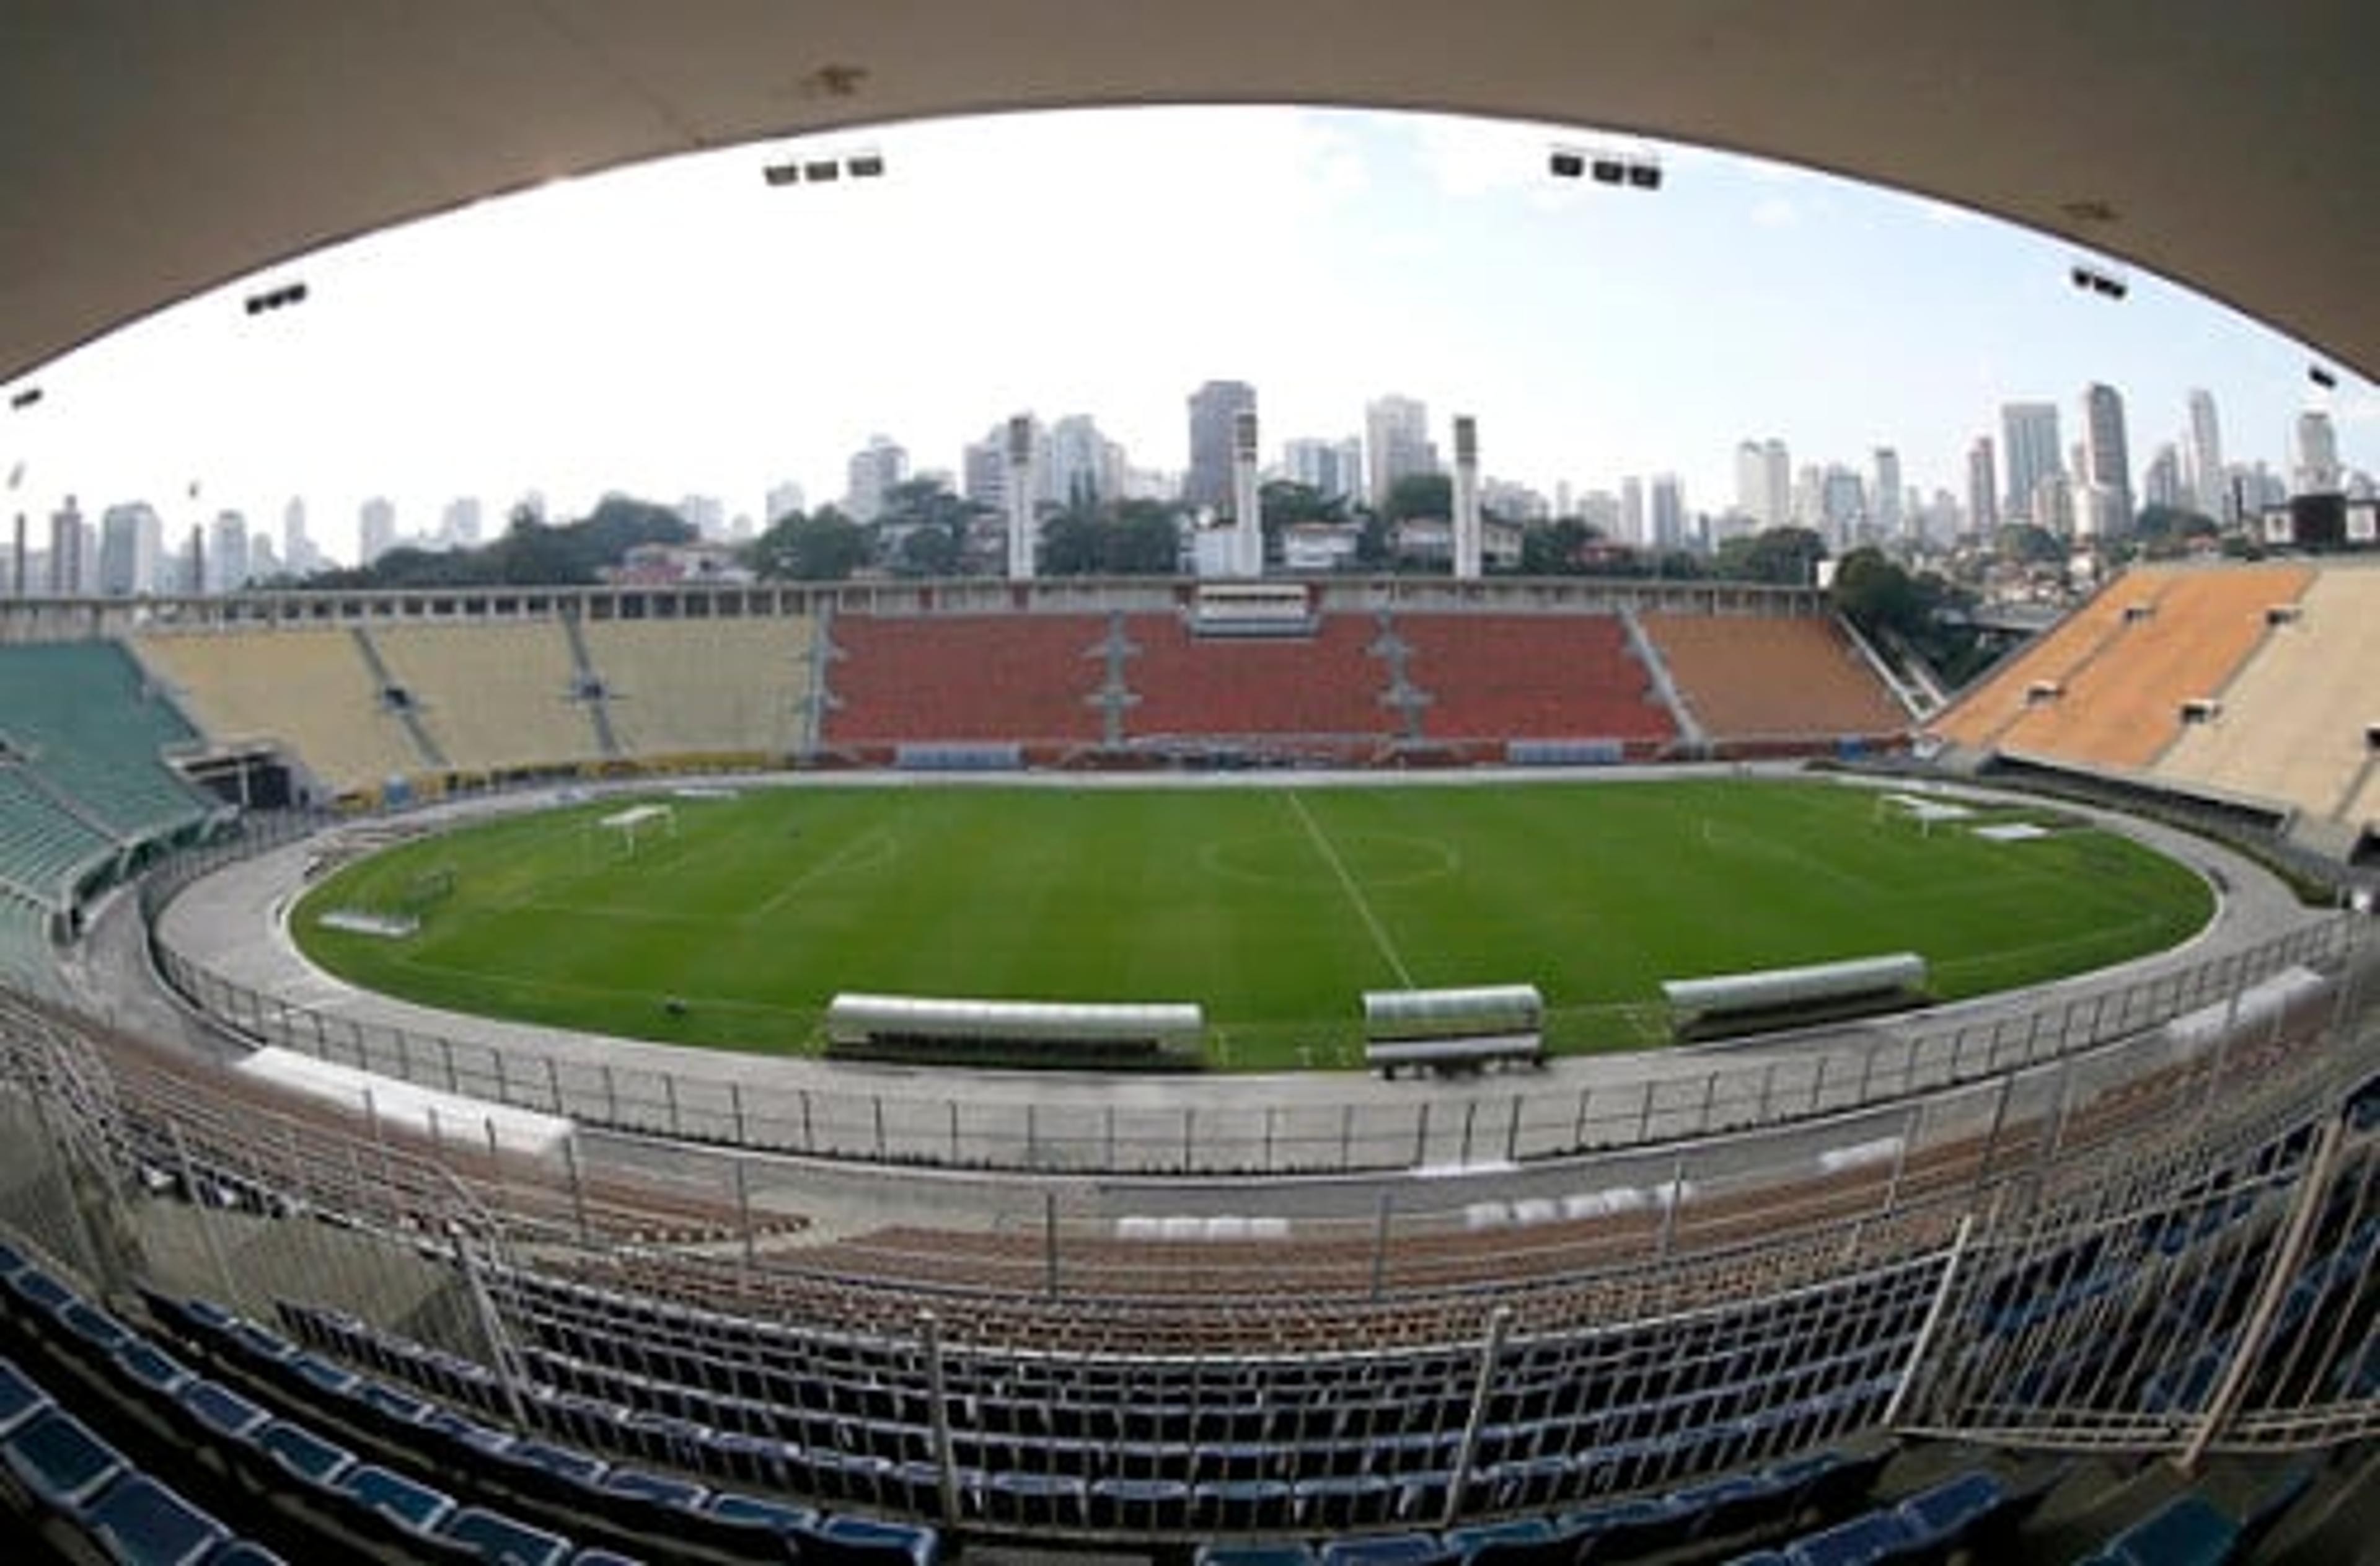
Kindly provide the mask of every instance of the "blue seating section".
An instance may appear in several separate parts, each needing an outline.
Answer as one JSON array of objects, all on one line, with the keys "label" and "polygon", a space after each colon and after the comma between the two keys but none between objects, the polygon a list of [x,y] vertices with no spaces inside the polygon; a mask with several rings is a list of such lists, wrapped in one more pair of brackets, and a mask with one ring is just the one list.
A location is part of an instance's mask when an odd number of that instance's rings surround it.
[{"label": "blue seating section", "polygon": [[[1791,1296],[1660,1323],[1512,1339],[1502,1350],[1467,1466],[1456,1474],[1479,1372],[1477,1349],[1252,1357],[1053,1355],[975,1347],[945,1355],[941,1371],[953,1416],[949,1498],[929,1413],[922,1351],[909,1339],[815,1333],[524,1273],[491,1273],[485,1282],[516,1351],[516,1386],[501,1390],[484,1368],[384,1339],[360,1321],[285,1305],[281,1324],[293,1337],[430,1393],[507,1419],[515,1393],[538,1429],[611,1455],[692,1469],[719,1484],[783,1490],[812,1506],[945,1520],[1027,1532],[1187,1536],[1388,1531],[1548,1514],[1811,1449],[1872,1425],[1899,1379],[1939,1272],[1914,1264],[1817,1285]],[[1776,1498],[1736,1478],[1714,1499],[1755,1513]]]},{"label": "blue seating section", "polygon": [[[509,1431],[331,1362],[269,1330],[201,1302],[151,1295],[152,1313],[243,1383],[269,1390],[269,1402],[293,1412],[256,1421],[254,1405],[205,1380],[183,1389],[177,1399],[196,1427],[225,1433],[236,1466],[272,1463],[284,1478],[317,1497],[325,1514],[375,1518],[385,1536],[414,1542],[433,1537],[524,1562],[588,1560],[582,1545],[631,1559],[661,1548],[728,1560],[795,1558],[859,1566],[933,1566],[941,1550],[934,1527],[841,1512],[831,1514],[607,1461],[564,1440]],[[693,1450],[691,1426],[621,1419],[621,1411],[581,1405],[545,1423],[556,1435],[584,1435],[600,1424],[634,1426],[650,1459],[680,1467]],[[492,1418],[509,1418],[512,1403],[483,1368],[424,1352],[418,1366],[442,1394]],[[371,1460],[323,1434],[331,1426],[352,1431],[395,1459],[438,1473],[472,1475],[472,1494],[450,1493]],[[771,1481],[767,1454],[755,1450],[744,1473],[756,1483]]]}]

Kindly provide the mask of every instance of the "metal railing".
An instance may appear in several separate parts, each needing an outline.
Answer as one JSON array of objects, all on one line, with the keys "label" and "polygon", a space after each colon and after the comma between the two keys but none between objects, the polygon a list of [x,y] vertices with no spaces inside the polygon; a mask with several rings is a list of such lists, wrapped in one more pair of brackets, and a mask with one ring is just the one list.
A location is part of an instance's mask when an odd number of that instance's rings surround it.
[{"label": "metal railing", "polygon": [[1005,1099],[941,1092],[787,1083],[765,1060],[741,1059],[730,1069],[669,1071],[391,1026],[316,1008],[241,984],[173,947],[160,928],[164,904],[201,870],[178,866],[143,888],[152,961],[166,983],[219,1024],[249,1039],[454,1094],[567,1118],[583,1125],[762,1151],[883,1163],[1036,1172],[1208,1175],[1355,1172],[1570,1158],[1800,1123],[1876,1108],[2068,1059],[2216,1005],[2291,967],[2337,968],[2353,942],[2356,920],[2338,916],[2199,964],[1968,1022],[1908,1021],[1809,1036],[1796,1050],[1764,1049],[1755,1059],[1708,1050],[1699,1074],[1669,1062],[1635,1076],[1552,1086],[1540,1077],[1488,1079],[1390,1101],[1352,1094],[1338,1102],[1270,1102],[1255,1091],[1222,1103],[1199,1094],[1162,1108],[1053,1093]]}]

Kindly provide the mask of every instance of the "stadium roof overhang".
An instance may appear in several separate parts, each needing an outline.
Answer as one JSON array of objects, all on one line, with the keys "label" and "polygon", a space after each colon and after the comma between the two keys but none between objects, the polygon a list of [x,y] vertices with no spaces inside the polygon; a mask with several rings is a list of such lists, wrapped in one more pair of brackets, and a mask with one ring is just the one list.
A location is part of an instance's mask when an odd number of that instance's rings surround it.
[{"label": "stadium roof overhang", "polygon": [[[1943,198],[2058,233],[2228,300],[2368,375],[2380,369],[2380,291],[2370,285],[2380,233],[2367,150],[2380,7],[2324,0],[1920,1],[1568,0],[1199,0],[1194,5],[1097,5],[1079,0],[18,0],[0,24],[0,380],[166,303],[322,244],[561,176],[807,130],[995,108],[1176,101],[1339,103],[1449,109],[1586,124],[1764,153]],[[1019,169],[1023,183],[1062,177],[1062,171]]]}]

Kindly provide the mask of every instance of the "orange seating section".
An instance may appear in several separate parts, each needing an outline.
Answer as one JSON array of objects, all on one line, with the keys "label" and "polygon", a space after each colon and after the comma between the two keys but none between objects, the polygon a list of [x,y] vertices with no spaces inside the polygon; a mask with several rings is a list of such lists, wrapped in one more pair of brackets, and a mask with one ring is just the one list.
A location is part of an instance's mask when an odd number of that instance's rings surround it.
[{"label": "orange seating section", "polygon": [[1430,698],[1422,719],[1423,732],[1431,738],[1611,738],[1658,742],[1675,738],[1675,722],[1629,645],[1624,624],[1614,614],[1422,614],[1398,615],[1395,628],[1413,651],[1407,677]]},{"label": "orange seating section", "polygon": [[2002,661],[1931,724],[1937,733],[1953,742],[1977,750],[1991,744],[2025,712],[2028,690],[2036,683],[2060,684],[2096,655],[2123,627],[2128,608],[2153,602],[2163,584],[2152,575],[2138,574],[2106,588],[2058,623]]},{"label": "orange seating section", "polygon": [[2205,567],[2143,573],[2157,579],[2152,613],[2120,621],[2097,654],[2065,676],[2063,695],[2030,707],[2001,733],[1997,745],[2005,751],[2101,767],[2143,770],[2180,735],[2182,702],[2219,695],[2265,634],[2265,609],[2296,601],[2314,577],[2311,567],[2293,565]]},{"label": "orange seating section", "polygon": [[1895,734],[1910,726],[1909,716],[1831,619],[1811,616],[1701,615],[1646,613],[1640,622],[1663,658],[1685,704],[1713,740],[1802,740]]}]

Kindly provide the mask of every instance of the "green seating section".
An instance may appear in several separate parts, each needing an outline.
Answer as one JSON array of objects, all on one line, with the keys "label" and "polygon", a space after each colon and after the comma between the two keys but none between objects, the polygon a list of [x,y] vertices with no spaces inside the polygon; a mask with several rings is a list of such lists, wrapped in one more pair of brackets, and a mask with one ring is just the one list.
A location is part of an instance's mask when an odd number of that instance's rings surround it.
[{"label": "green seating section", "polygon": [[210,802],[161,759],[165,747],[196,743],[200,737],[172,705],[155,694],[128,653],[114,642],[84,641],[0,647],[0,742],[75,805],[79,814],[128,844],[168,836],[205,820]]},{"label": "green seating section", "polygon": [[115,856],[118,844],[68,810],[20,764],[0,761],[0,880],[22,897],[49,908],[68,902],[75,883]]}]

